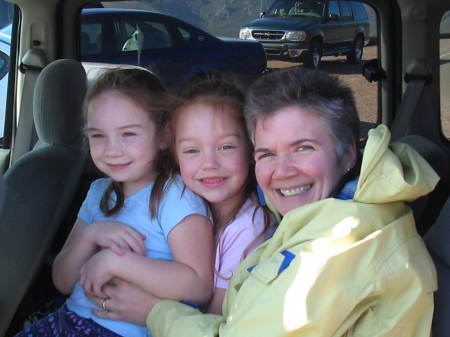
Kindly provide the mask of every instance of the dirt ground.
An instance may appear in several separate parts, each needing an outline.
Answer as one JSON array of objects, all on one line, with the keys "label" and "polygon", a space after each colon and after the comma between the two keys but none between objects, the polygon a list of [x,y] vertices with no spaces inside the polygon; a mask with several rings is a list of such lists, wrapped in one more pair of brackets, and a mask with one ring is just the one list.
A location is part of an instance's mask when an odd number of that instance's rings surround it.
[{"label": "dirt ground", "polygon": [[[330,73],[338,76],[353,89],[357,107],[361,121],[372,123],[376,122],[377,118],[377,83],[375,82],[369,83],[361,74],[363,66],[347,63],[345,56],[333,57],[323,57],[321,68]],[[268,67],[273,68],[281,68],[303,66],[301,63],[297,63],[271,60],[272,61],[268,61]],[[368,60],[376,57],[377,53],[377,46],[369,46],[364,49],[363,59]]]}]

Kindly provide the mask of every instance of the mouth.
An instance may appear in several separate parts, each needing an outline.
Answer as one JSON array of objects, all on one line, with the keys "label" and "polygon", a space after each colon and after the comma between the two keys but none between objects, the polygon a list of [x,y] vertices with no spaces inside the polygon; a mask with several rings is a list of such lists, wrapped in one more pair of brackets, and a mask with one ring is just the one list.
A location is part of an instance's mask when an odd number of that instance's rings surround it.
[{"label": "mouth", "polygon": [[310,185],[306,185],[290,189],[279,189],[280,194],[281,194],[285,197],[289,197],[297,195],[304,193],[308,191],[312,188],[312,184],[308,184]]},{"label": "mouth", "polygon": [[119,171],[124,169],[130,165],[132,163],[126,163],[122,164],[107,164],[108,167],[113,171]]},{"label": "mouth", "polygon": [[199,179],[202,184],[208,187],[216,187],[221,185],[225,182],[226,178],[222,177],[205,177],[207,178],[203,178]]}]

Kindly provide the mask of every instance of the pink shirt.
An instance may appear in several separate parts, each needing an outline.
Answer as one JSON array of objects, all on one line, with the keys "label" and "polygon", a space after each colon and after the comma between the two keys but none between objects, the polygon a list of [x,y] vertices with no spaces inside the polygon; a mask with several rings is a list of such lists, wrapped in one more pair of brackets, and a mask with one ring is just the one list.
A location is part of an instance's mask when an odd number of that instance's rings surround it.
[{"label": "pink shirt", "polygon": [[[221,235],[217,245],[215,259],[215,266],[214,283],[215,287],[227,289],[229,281],[235,270],[243,259],[244,251],[247,255],[253,250],[267,239],[269,235],[258,236],[263,231],[264,225],[264,218],[262,209],[258,209],[254,217],[253,215],[257,206],[248,198],[239,211],[234,221],[229,224]],[[273,229],[266,231],[272,235]],[[258,239],[254,241],[257,236]],[[251,244],[250,248],[247,247]]]}]

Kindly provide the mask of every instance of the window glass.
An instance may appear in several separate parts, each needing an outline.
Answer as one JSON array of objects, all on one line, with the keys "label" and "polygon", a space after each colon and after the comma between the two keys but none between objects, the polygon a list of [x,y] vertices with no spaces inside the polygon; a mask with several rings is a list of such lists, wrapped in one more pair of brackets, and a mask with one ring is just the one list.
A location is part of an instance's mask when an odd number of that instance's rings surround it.
[{"label": "window glass", "polygon": [[[165,0],[125,2],[121,1],[101,2],[103,9],[98,8],[93,11],[123,10],[124,14],[116,15],[114,19],[103,17],[103,29],[89,29],[91,36],[90,42],[95,41],[100,33],[103,44],[101,54],[91,56],[83,54],[81,60],[100,62],[138,65],[146,67],[162,78],[167,83],[177,83],[202,71],[214,69],[229,69],[251,80],[261,75],[255,73],[255,65],[259,63],[258,59],[264,58],[264,67],[275,69],[305,66],[306,55],[294,50],[290,59],[289,54],[281,55],[279,50],[265,50],[257,56],[247,49],[241,53],[234,42],[227,38],[237,38],[255,40],[277,39],[286,45],[282,30],[293,30],[292,39],[298,38],[294,28],[288,28],[295,24],[297,20],[308,20],[308,26],[327,21],[320,17],[328,6],[328,12],[340,16],[339,2],[334,0],[329,2],[313,0],[262,0],[255,2],[235,2],[230,6],[211,1],[206,3],[199,0],[179,2],[177,6],[173,6]],[[355,30],[350,27],[341,27],[346,21],[337,28],[333,19],[327,32],[329,41],[333,41],[338,52],[329,56],[321,56],[321,63],[319,68],[339,77],[354,90],[356,105],[364,125],[371,126],[378,121],[378,82],[368,82],[362,75],[362,61],[378,57],[376,12],[369,6],[357,1],[344,1],[342,11],[365,26],[363,34],[354,35]],[[278,27],[258,25],[258,31],[242,32],[241,27],[260,17],[261,12],[266,13],[261,19],[272,20],[269,16],[278,16],[279,23]],[[297,2],[300,9],[308,8],[308,15],[297,15],[289,18],[287,12]],[[132,9],[142,10],[147,12],[132,13],[126,11]],[[284,23],[283,19],[287,21],[286,27],[280,29]],[[223,43],[233,45],[233,48],[226,47]],[[281,8],[286,12],[284,16],[280,14]],[[80,31],[88,31],[87,27],[82,27]],[[187,24],[179,24],[179,19]],[[113,48],[114,53],[106,53]],[[142,43],[141,50],[137,43]],[[253,70],[252,76],[247,74]]]},{"label": "window glass", "polygon": [[177,29],[181,35],[183,39],[186,43],[189,43],[191,39],[192,36],[191,33],[184,29],[180,27],[177,27]]},{"label": "window glass", "polygon": [[8,85],[9,59],[11,51],[11,38],[13,11],[13,5],[7,1],[0,0],[0,138],[2,138],[4,134],[6,108]]},{"label": "window glass", "polygon": [[441,108],[441,120],[443,132],[446,137],[450,139],[450,95],[448,94],[450,86],[450,11],[447,11],[443,16],[441,20],[440,29],[440,48],[439,52],[440,58],[440,86]]},{"label": "window glass", "polygon": [[342,19],[343,19],[347,20],[352,18],[352,13],[350,5],[351,4],[347,1],[339,1],[339,5]]},{"label": "window glass", "polygon": [[337,1],[330,1],[329,4],[329,9],[328,13],[331,15],[337,15],[338,17],[340,16],[340,12],[339,7]]},{"label": "window glass", "polygon": [[102,41],[101,39],[102,27],[100,23],[84,23],[81,27],[80,46],[81,54],[85,54],[89,55],[98,54],[100,53],[102,49],[101,45]]}]

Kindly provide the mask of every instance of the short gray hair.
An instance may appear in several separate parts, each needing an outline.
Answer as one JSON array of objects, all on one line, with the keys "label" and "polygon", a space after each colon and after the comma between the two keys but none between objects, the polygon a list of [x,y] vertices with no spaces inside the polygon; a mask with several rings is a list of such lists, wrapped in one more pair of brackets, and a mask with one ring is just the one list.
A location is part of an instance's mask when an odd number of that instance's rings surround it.
[{"label": "short gray hair", "polygon": [[285,107],[296,106],[307,109],[320,117],[326,122],[326,126],[335,144],[335,149],[338,160],[342,159],[349,147],[357,147],[359,139],[359,121],[352,90],[341,82],[337,77],[331,76],[324,71],[301,68],[276,70],[262,76],[248,89],[245,111],[246,122],[252,140],[254,143],[254,133],[257,122],[260,118],[270,116],[276,111]]}]

